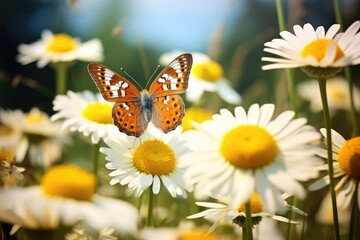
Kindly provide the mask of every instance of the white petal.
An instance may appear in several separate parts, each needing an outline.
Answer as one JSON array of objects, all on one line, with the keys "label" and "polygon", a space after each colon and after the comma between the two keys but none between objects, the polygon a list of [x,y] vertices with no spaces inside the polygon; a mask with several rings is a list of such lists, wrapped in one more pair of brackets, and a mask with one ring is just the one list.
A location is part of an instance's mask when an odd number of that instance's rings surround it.
[{"label": "white petal", "polygon": [[161,185],[160,180],[160,178],[156,175],[154,175],[152,190],[154,194],[158,194],[160,190]]}]

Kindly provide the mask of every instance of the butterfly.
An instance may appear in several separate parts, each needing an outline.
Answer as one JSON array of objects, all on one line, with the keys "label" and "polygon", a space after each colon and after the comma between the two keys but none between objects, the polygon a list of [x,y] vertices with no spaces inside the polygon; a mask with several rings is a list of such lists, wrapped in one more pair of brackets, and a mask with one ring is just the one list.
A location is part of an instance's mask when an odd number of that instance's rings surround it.
[{"label": "butterfly", "polygon": [[191,54],[186,53],[177,57],[166,67],[161,71],[153,81],[148,90],[140,90],[127,79],[102,64],[92,63],[88,65],[88,72],[105,100],[115,103],[112,109],[112,115],[113,121],[120,131],[130,136],[140,137],[146,129],[150,120],[154,126],[160,129],[165,133],[173,130],[180,125],[185,114],[185,106],[182,99],[178,94],[185,92],[188,86],[188,82],[193,60]]}]

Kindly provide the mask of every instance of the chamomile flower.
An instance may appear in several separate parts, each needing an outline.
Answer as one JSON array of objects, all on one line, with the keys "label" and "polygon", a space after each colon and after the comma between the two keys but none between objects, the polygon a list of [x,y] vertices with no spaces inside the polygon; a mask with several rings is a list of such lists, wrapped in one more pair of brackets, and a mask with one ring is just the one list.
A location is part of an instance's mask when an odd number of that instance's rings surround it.
[{"label": "chamomile flower", "polygon": [[[206,219],[215,222],[212,226],[209,231],[211,232],[220,224],[224,222],[232,223],[237,225],[240,227],[245,227],[245,202],[241,201],[239,204],[235,205],[228,199],[220,197],[215,197],[220,203],[208,202],[196,202],[197,205],[208,209],[188,217],[190,219],[198,218],[203,217]],[[257,225],[261,222],[262,218],[269,218],[280,221],[288,223],[297,223],[284,217],[271,214],[264,211],[263,204],[258,194],[255,192],[251,194],[250,203],[251,214],[253,225]],[[298,213],[305,214],[301,211],[296,209]]]},{"label": "chamomile flower", "polygon": [[0,149],[0,186],[11,186],[16,185],[16,183],[22,180],[24,176],[23,176],[22,172],[24,172],[25,168],[16,166],[13,160],[14,159],[12,151]]},{"label": "chamomile flower", "polygon": [[[229,81],[224,77],[224,71],[221,65],[217,62],[213,60],[205,54],[196,52],[192,53],[193,59],[193,64],[189,79],[189,84],[188,88],[186,92],[186,99],[191,102],[198,102],[205,91],[213,92],[217,92],[222,99],[227,102],[233,104],[239,104],[241,101],[241,96],[234,89],[230,87]],[[159,61],[161,65],[166,65],[171,62],[172,59],[179,55],[179,51],[175,51],[166,53],[161,56]]]},{"label": "chamomile flower", "polygon": [[[37,108],[32,108],[29,113],[25,113],[20,110],[4,110],[0,109],[0,120],[5,128],[6,127],[12,134],[5,134],[1,137],[4,139],[18,139],[14,146],[12,148],[17,162],[22,162],[27,153],[30,159],[33,164],[42,166],[46,168],[49,166],[61,157],[62,148],[64,144],[68,143],[67,132],[62,130],[60,124],[52,122],[47,114],[41,111]],[[4,147],[3,144],[7,145],[8,143],[0,143],[0,147]]]},{"label": "chamomile flower", "polygon": [[[357,185],[360,191],[360,184],[358,184],[360,179],[360,136],[356,137],[346,140],[338,133],[334,130],[331,130],[332,143],[333,157],[334,179],[339,179],[339,181],[336,185],[334,190],[338,192],[337,196],[337,200],[338,206],[345,209],[349,207],[355,191]],[[318,181],[312,184],[309,189],[312,190],[316,190],[322,188],[329,184],[329,175],[326,175],[325,177]],[[324,148],[317,153],[323,158],[327,158],[327,152]],[[320,130],[322,134],[325,138],[327,137],[325,128]],[[327,170],[328,166],[326,164],[318,168],[322,170]],[[360,194],[358,194],[358,199],[357,199],[359,210],[360,208]]]},{"label": "chamomile flower", "polygon": [[72,226],[82,221],[88,230],[94,232],[99,232],[106,228],[113,228],[117,233],[135,235],[138,227],[138,212],[135,207],[126,202],[119,200],[101,196],[95,194],[95,189],[96,177],[91,173],[74,165],[58,165],[49,169],[44,175],[41,182],[41,186],[35,186],[22,188],[16,187],[5,189],[0,189],[0,221],[12,224],[20,225],[26,228],[33,229],[56,229],[61,225]]},{"label": "chamomile flower", "polygon": [[111,136],[105,139],[105,142],[110,148],[100,148],[100,151],[106,155],[106,160],[110,161],[106,164],[106,168],[113,170],[109,175],[113,177],[109,184],[113,185],[119,183],[122,185],[126,185],[135,192],[135,196],[139,197],[149,186],[154,194],[158,194],[162,183],[169,192],[172,197],[181,196],[186,197],[186,187],[183,178],[185,169],[182,165],[182,161],[183,155],[189,150],[185,147],[185,143],[181,138],[182,130],[180,126],[173,131],[165,134],[150,124],[139,140],[134,137],[123,134],[117,131]]},{"label": "chamomile flower", "polygon": [[188,184],[194,185],[194,192],[197,196],[218,195],[226,197],[231,196],[231,200],[236,204],[241,201],[248,201],[255,190],[261,198],[267,212],[273,214],[276,210],[280,212],[285,211],[281,194],[285,192],[303,199],[306,191],[298,181],[304,181],[317,176],[319,171],[313,168],[322,162],[315,154],[316,152],[312,143],[319,140],[320,136],[313,127],[306,125],[307,119],[301,118],[292,120],[294,112],[286,111],[279,115],[275,120],[271,120],[275,108],[273,104],[266,104],[260,107],[254,103],[249,109],[248,113],[241,107],[235,107],[235,116],[228,110],[222,109],[219,114],[214,115],[212,120],[206,121],[199,125],[196,130],[191,130],[184,133],[184,139],[188,140],[191,150],[185,157],[186,165],[189,167],[185,175]]},{"label": "chamomile flower", "polygon": [[74,38],[64,33],[54,34],[48,30],[43,30],[41,39],[33,43],[29,44],[21,44],[18,49],[20,54],[17,56],[17,60],[24,65],[37,61],[37,67],[42,68],[50,63],[65,62],[71,62],[76,60],[85,61],[101,61],[103,58],[103,49],[102,44],[99,39],[93,39],[89,41],[82,43],[78,38]]},{"label": "chamomile flower", "polygon": [[118,238],[113,235],[115,231],[113,228],[106,228],[102,229],[97,235],[99,236],[95,237],[92,233],[88,232],[85,226],[82,222],[79,222],[79,223],[75,225],[71,232],[65,235],[65,240],[117,240]]},{"label": "chamomile flower", "polygon": [[345,66],[360,64],[360,53],[359,49],[360,43],[360,34],[358,31],[360,27],[360,21],[356,21],[343,33],[338,33],[340,26],[339,24],[334,24],[325,32],[324,27],[320,26],[315,30],[311,24],[307,23],[302,27],[298,25],[293,26],[295,34],[285,31],[280,32],[282,39],[274,39],[270,42],[265,43],[264,51],[279,56],[279,58],[269,57],[263,57],[262,60],[272,63],[262,67],[263,70],[286,68],[291,68],[302,67],[305,72],[310,76],[318,78],[327,78],[333,76]]},{"label": "chamomile flower", "polygon": [[[328,100],[329,109],[333,112],[337,110],[350,110],[351,105],[350,100],[349,87],[347,81],[342,77],[336,77],[327,79],[326,89]],[[311,80],[304,82],[300,83],[297,87],[297,91],[300,97],[310,102],[310,106],[312,111],[317,112],[321,111],[323,107],[320,94],[318,82],[315,80]],[[354,85],[353,92],[354,102],[357,108],[360,109],[360,90]]]},{"label": "chamomile flower", "polygon": [[92,144],[98,143],[102,139],[108,136],[113,131],[118,131],[113,124],[112,115],[112,111],[113,103],[110,103],[104,100],[100,94],[95,94],[89,91],[79,92],[81,93],[75,93],[69,90],[66,95],[58,95],[53,102],[53,110],[58,112],[51,117],[52,122],[63,118],[62,129],[68,129],[72,132],[76,131],[81,133],[86,137],[90,136]]}]

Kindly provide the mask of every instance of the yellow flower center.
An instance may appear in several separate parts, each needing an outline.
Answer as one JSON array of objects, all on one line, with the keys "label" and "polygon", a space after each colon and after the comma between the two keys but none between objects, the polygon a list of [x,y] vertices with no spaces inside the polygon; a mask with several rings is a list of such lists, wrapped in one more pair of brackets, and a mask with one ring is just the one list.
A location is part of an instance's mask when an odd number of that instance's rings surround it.
[{"label": "yellow flower center", "polygon": [[342,169],[350,176],[358,180],[360,180],[360,137],[355,137],[351,139],[345,142],[345,143],[341,148],[339,152],[338,159],[339,164]]},{"label": "yellow flower center", "polygon": [[45,173],[41,181],[41,185],[44,193],[51,196],[59,196],[67,198],[72,198],[77,200],[90,201],[92,196],[95,192],[96,184],[96,177],[91,173],[81,168],[74,165],[59,165],[51,168]]},{"label": "yellow flower center", "polygon": [[185,230],[180,233],[177,239],[180,240],[215,240],[220,239],[220,237],[213,233],[209,233],[204,229],[193,229],[191,230]]},{"label": "yellow flower center", "polygon": [[40,124],[44,122],[47,118],[47,115],[45,113],[38,111],[31,111],[26,115],[25,119],[26,123],[30,125]]},{"label": "yellow flower center", "polygon": [[305,58],[310,55],[314,57],[320,62],[324,57],[330,43],[334,43],[336,46],[336,55],[334,61],[338,60],[339,59],[344,56],[344,54],[342,50],[335,40],[331,40],[333,39],[322,38],[311,42],[305,46],[301,54],[301,56]]},{"label": "yellow flower center", "polygon": [[194,121],[200,123],[204,121],[209,120],[212,118],[212,115],[207,111],[203,109],[199,108],[189,108],[186,112],[186,114],[182,122],[183,131],[187,131],[188,130],[193,129],[191,122]]},{"label": "yellow flower center", "polygon": [[272,136],[264,129],[258,126],[254,125],[244,125],[233,129],[226,134],[225,135],[222,140],[220,148],[220,151],[225,159],[232,164],[238,167],[246,169],[254,169],[262,167],[269,163],[273,161],[276,156],[278,152],[277,144]]},{"label": "yellow flower center", "polygon": [[[255,192],[251,195],[250,201],[250,205],[251,211],[252,214],[259,213],[263,211],[263,205],[259,195]],[[245,213],[245,203],[243,202],[241,202],[237,210],[238,210],[239,213]]]},{"label": "yellow flower center", "polygon": [[62,33],[58,34],[56,34],[54,35],[52,40],[48,43],[47,47],[47,51],[49,52],[58,53],[65,53],[71,51],[72,51],[78,47],[78,44],[76,40],[70,36],[66,34]]},{"label": "yellow flower center", "polygon": [[198,63],[193,65],[192,69],[192,73],[200,79],[211,82],[215,82],[219,80],[223,75],[223,70],[221,66],[221,65],[214,61],[210,60],[207,61]]},{"label": "yellow flower center", "polygon": [[2,163],[3,161],[12,162],[13,158],[14,158],[13,153],[12,151],[8,150],[0,149],[0,169],[2,165]]},{"label": "yellow flower center", "polygon": [[113,106],[109,104],[100,102],[96,102],[92,103],[87,105],[87,106],[83,111],[82,113],[84,118],[85,118],[94,122],[105,124],[111,124],[113,123],[112,116],[112,108]]},{"label": "yellow flower center", "polygon": [[147,140],[140,144],[135,151],[133,157],[133,161],[135,166],[139,171],[147,174],[158,175],[168,175],[175,169],[176,159],[173,151],[170,147],[160,140],[154,139],[156,140]]}]

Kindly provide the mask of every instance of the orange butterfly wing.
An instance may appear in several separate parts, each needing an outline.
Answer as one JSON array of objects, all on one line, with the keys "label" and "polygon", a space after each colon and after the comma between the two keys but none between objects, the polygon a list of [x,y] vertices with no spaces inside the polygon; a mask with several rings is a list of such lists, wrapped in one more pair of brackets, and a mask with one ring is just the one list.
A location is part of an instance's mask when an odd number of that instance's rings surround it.
[{"label": "orange butterfly wing", "polygon": [[112,112],[113,123],[118,127],[120,131],[125,133],[128,135],[139,137],[145,131],[147,124],[142,114],[142,108],[140,94],[139,90],[129,81],[120,75],[103,65],[95,63],[88,64],[89,73],[105,100],[112,102],[116,102],[113,107]]},{"label": "orange butterfly wing", "polygon": [[120,131],[128,135],[138,137],[142,135],[146,128],[148,124],[143,115],[142,110],[141,101],[132,101],[130,102],[116,102],[113,107],[112,111],[112,115],[114,122],[114,124],[118,127]]},{"label": "orange butterfly wing", "polygon": [[[116,102],[113,107],[112,112],[112,116],[114,123],[120,131],[132,136],[138,137],[142,135],[146,128],[149,120],[147,116],[150,109],[146,109],[143,105],[139,90],[129,81],[120,75],[103,65],[95,63],[88,64],[89,73],[105,100],[112,102]],[[149,89],[149,93],[151,101],[151,120],[155,126],[161,129],[165,133],[175,129],[181,123],[185,113],[185,107],[182,98],[176,94],[182,93],[188,88],[188,80],[192,64],[192,55],[188,53],[179,56],[170,63],[154,80]]]},{"label": "orange butterfly wing", "polygon": [[163,69],[160,73],[154,80],[149,89],[150,96],[155,97],[159,97],[182,93],[187,89],[188,85],[188,80],[193,60],[191,54],[186,53],[179,56],[172,61],[167,67]]},{"label": "orange butterfly wing", "polygon": [[165,133],[173,130],[179,125],[180,125],[185,114],[185,106],[182,99],[179,95],[171,95],[169,96],[159,97],[154,99],[152,102],[153,106],[152,118],[152,122],[154,126],[161,129]]},{"label": "orange butterfly wing", "polygon": [[192,65],[192,55],[188,53],[184,53],[176,58],[157,76],[150,87],[149,92],[152,99],[152,104],[153,108],[152,113],[152,123],[166,133],[175,129],[179,125],[180,125],[185,114],[185,106],[181,97],[176,94],[183,93],[187,89],[189,76]]},{"label": "orange butterfly wing", "polygon": [[96,63],[92,63],[88,65],[88,71],[91,77],[105,100],[112,102],[125,101],[136,101],[140,98],[140,94],[138,89],[128,80],[117,73],[113,71],[107,67],[101,64]]}]

